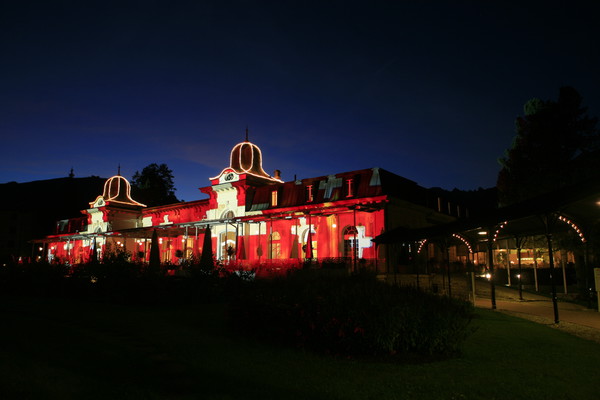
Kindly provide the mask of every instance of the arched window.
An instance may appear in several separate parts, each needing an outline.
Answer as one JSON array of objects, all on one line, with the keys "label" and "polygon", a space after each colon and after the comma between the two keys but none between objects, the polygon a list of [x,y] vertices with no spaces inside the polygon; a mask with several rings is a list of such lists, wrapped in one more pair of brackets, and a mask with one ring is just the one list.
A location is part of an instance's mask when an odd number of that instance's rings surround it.
[{"label": "arched window", "polygon": [[232,259],[235,254],[236,246],[236,236],[235,231],[229,231],[227,232],[222,232],[219,237],[220,241],[220,254],[218,255],[221,259],[226,260]]},{"label": "arched window", "polygon": [[269,242],[269,251],[268,255],[270,259],[280,259],[281,257],[281,236],[279,232],[274,232],[270,235]]},{"label": "arched window", "polygon": [[191,237],[184,237],[182,240],[182,246],[184,250],[184,257],[185,259],[189,259],[193,256],[194,252],[194,238],[193,236]]},{"label": "arched window", "polygon": [[159,242],[162,256],[162,262],[165,263],[171,262],[172,245],[172,241],[168,238],[165,239],[167,240],[163,240],[163,238],[159,238]]},{"label": "arched window", "polygon": [[355,226],[348,226],[343,229],[343,256],[346,257],[352,258],[356,257],[357,246],[356,244],[358,232]]},{"label": "arched window", "polygon": [[[310,236],[309,234],[309,229],[305,230],[302,235],[302,248],[305,258],[310,258],[317,259],[317,249],[318,245],[316,232],[313,226],[310,230]],[[310,238],[310,246],[308,245],[309,241],[309,236]]]},{"label": "arched window", "polygon": [[[230,231],[229,223],[225,222],[225,231],[219,235],[220,244],[218,257],[223,260],[230,260],[234,257],[236,249],[236,235],[235,231]],[[234,212],[230,210],[224,212],[221,216],[221,220],[232,220],[235,216]]]}]

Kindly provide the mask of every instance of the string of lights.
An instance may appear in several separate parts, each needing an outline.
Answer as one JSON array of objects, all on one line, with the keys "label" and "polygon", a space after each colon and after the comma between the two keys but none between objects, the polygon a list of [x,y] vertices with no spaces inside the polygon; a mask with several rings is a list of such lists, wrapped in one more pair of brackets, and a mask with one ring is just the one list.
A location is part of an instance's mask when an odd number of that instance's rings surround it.
[{"label": "string of lights", "polygon": [[469,253],[473,254],[473,250],[471,244],[462,236],[458,234],[454,233],[452,236],[460,240],[465,244],[468,249]]},{"label": "string of lights", "polygon": [[494,234],[493,239],[494,243],[496,241],[500,231],[508,224],[508,221],[503,221],[505,222],[501,223],[497,230],[496,230]]},{"label": "string of lights", "polygon": [[586,242],[586,239],[583,233],[579,227],[573,222],[569,219],[563,216],[559,216],[558,219],[563,222],[569,225],[578,235],[583,244],[584,243]]},{"label": "string of lights", "polygon": [[427,239],[426,239],[419,241],[419,245],[418,249],[417,254],[420,254],[424,246],[427,242]]}]

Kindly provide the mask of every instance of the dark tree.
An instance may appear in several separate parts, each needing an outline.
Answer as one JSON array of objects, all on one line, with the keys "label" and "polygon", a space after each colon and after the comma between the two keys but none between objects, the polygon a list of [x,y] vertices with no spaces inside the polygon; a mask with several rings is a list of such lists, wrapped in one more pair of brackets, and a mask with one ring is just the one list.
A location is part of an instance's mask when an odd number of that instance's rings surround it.
[{"label": "dark tree", "polygon": [[534,99],[528,101],[524,107],[524,115],[516,119],[516,136],[511,147],[499,161],[502,167],[499,173],[497,183],[499,198],[502,205],[512,204],[537,195],[543,194],[567,185],[576,183],[592,174],[592,165],[598,165],[600,160],[599,153],[599,136],[596,128],[597,118],[588,117],[586,108],[582,107],[582,98],[574,88],[564,87],[560,90],[558,101]]},{"label": "dark tree", "polygon": [[148,268],[148,272],[151,274],[156,275],[160,272],[160,258],[159,241],[156,228],[153,231],[150,253]]},{"label": "dark tree", "polygon": [[166,164],[160,164],[152,163],[144,168],[141,173],[137,170],[131,181],[133,199],[149,206],[156,206],[175,203],[179,201],[174,194],[175,190],[172,171]]},{"label": "dark tree", "polygon": [[207,273],[212,271],[214,268],[214,262],[213,258],[211,233],[210,226],[207,226],[204,234],[204,238],[202,252],[199,265],[201,270]]}]

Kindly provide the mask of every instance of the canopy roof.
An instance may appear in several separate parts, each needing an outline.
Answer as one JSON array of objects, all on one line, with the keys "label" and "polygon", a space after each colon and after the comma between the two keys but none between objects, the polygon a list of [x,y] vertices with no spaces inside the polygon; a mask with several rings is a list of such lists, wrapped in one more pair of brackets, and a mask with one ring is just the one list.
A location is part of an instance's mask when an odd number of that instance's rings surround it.
[{"label": "canopy roof", "polygon": [[549,229],[551,233],[561,229],[572,229],[579,230],[581,236],[585,241],[585,234],[595,224],[600,221],[600,175],[592,179],[547,193],[510,206],[494,209],[475,218],[460,220],[445,224],[416,229],[396,228],[377,236],[373,241],[379,244],[384,244],[408,242],[449,237],[453,234],[460,234],[472,240],[485,238],[478,232],[495,230],[497,239],[510,237],[543,234]]}]

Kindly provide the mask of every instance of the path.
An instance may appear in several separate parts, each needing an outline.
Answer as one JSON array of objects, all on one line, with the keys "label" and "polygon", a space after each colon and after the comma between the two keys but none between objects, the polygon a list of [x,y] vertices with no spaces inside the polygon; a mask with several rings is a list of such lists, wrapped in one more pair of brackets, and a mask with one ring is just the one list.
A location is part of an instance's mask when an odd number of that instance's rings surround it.
[{"label": "path", "polygon": [[[523,292],[523,300],[519,299],[517,290],[497,285],[496,290],[496,310],[550,326],[590,340],[600,342],[600,313],[595,309],[591,309],[574,303],[558,301],[559,316],[559,324],[554,324],[554,313],[552,301],[546,297],[526,292]],[[491,300],[487,290],[479,291],[481,285],[479,282],[475,307],[491,309]]]}]

